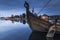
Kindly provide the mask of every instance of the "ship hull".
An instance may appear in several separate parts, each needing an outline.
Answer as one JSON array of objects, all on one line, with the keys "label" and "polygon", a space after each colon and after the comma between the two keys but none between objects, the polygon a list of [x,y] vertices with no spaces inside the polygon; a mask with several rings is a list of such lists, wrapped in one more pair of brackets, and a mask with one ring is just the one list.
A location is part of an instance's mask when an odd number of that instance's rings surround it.
[{"label": "ship hull", "polygon": [[[31,13],[26,14],[29,15],[27,17],[27,21],[31,29],[35,31],[46,32],[48,32],[50,27],[54,24],[52,24],[48,21],[45,21],[38,18],[38,17]],[[56,25],[56,34],[60,34],[60,25]]]},{"label": "ship hull", "polygon": [[[36,15],[35,15],[29,11],[29,5],[26,1],[24,5],[24,6],[26,9],[27,21],[27,22],[32,30],[36,31],[47,32],[49,31],[50,27],[54,25],[55,24],[53,24],[48,21],[43,20],[41,19]],[[56,25],[56,31],[59,32],[60,32],[60,25]]]}]

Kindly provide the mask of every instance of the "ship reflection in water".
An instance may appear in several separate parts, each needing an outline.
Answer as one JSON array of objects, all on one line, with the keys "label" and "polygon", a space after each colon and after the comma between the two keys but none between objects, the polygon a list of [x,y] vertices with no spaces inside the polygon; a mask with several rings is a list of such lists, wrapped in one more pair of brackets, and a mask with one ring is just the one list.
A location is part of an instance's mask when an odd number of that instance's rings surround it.
[{"label": "ship reflection in water", "polygon": [[[0,21],[0,25],[1,23],[0,28],[0,40],[56,40],[60,40],[59,37],[60,39],[60,36],[59,35],[55,35],[55,37],[53,38],[48,38],[44,37],[46,36],[46,33],[36,31],[32,31],[28,25],[26,24],[21,24],[20,22],[18,23],[12,23],[9,21]],[[26,25],[27,25],[27,26],[26,27]]]},{"label": "ship reflection in water", "polygon": [[58,34],[55,35],[54,38],[46,38],[46,33],[43,32],[33,31],[30,36],[29,40],[60,40],[60,35]]}]

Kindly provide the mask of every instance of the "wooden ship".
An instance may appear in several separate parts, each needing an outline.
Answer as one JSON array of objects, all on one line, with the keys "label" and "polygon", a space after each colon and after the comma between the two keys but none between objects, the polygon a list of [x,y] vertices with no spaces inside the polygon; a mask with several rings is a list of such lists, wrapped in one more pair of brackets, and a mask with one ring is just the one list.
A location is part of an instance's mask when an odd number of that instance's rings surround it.
[{"label": "wooden ship", "polygon": [[[6,18],[2,17],[0,19],[3,20],[8,20],[20,22],[18,21],[22,20],[23,21],[23,25],[24,24],[27,22],[32,30],[33,31],[34,31],[47,32],[47,37],[53,37],[55,33],[58,34],[60,34],[60,15],[57,15],[49,16],[45,14],[41,16],[34,15],[31,11],[30,13],[29,6],[30,8],[29,2],[28,4],[25,0],[24,6],[26,9],[26,14],[21,15],[23,16],[20,16],[16,15],[18,16],[5,17]],[[50,21],[51,21],[51,22],[50,23]]]},{"label": "wooden ship", "polygon": [[[53,37],[55,33],[57,34],[59,33],[60,34],[59,32],[60,32],[60,22],[59,21],[60,20],[60,15],[55,15],[55,16],[48,16],[48,15],[43,15],[38,17],[37,15],[35,15],[29,11],[29,4],[27,2],[25,2],[24,7],[26,8],[26,14],[27,14],[27,22],[32,30],[34,30],[34,31],[47,32],[47,37]],[[49,21],[52,21],[52,22]],[[52,23],[53,22],[53,23]]]}]

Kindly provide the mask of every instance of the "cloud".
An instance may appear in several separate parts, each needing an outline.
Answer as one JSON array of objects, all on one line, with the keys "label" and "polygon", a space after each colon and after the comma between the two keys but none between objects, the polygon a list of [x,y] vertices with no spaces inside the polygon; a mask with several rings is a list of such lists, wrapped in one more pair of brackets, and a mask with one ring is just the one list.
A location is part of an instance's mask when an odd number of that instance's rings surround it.
[{"label": "cloud", "polygon": [[[41,8],[43,8],[43,6],[49,1],[47,0],[0,0],[0,10],[10,10],[14,9],[15,11],[15,9],[19,10],[21,9],[19,8],[24,9],[24,1],[27,1],[30,5],[30,9],[35,8],[35,10],[39,10],[35,12],[39,13],[37,12],[41,10]],[[50,14],[54,13],[52,14],[56,13],[60,13],[60,0],[53,0],[46,6],[48,7],[44,8],[45,9],[41,12],[49,13],[47,14],[52,13]],[[47,10],[47,11],[46,12],[46,10]]]},{"label": "cloud", "polygon": [[0,10],[7,10],[19,8],[23,8],[25,6],[23,4],[25,3],[23,1],[25,0],[0,0]]},{"label": "cloud", "polygon": [[17,8],[17,10],[15,9],[11,10],[0,10],[0,17],[7,17],[13,15],[22,15],[20,14],[25,13],[25,10],[23,9],[18,10]]}]

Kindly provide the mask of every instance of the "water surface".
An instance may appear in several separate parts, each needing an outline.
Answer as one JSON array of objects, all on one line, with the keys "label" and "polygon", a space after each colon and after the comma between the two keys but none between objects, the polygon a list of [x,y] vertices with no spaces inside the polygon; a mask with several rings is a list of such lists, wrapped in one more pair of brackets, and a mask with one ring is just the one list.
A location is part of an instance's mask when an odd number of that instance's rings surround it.
[{"label": "water surface", "polygon": [[12,23],[11,21],[0,21],[0,40],[60,40],[60,35],[55,35],[55,37],[53,38],[48,38],[50,39],[46,38],[46,35],[47,33],[35,31],[32,31],[27,23],[25,24],[23,24],[19,22]]}]

